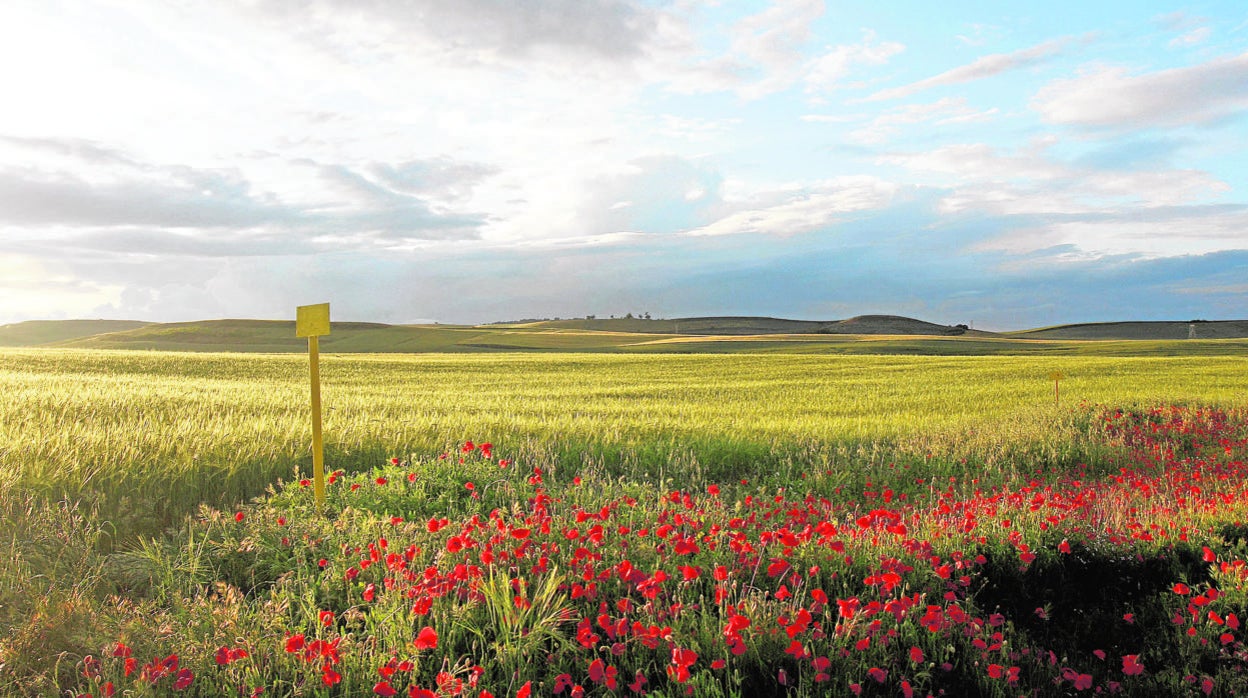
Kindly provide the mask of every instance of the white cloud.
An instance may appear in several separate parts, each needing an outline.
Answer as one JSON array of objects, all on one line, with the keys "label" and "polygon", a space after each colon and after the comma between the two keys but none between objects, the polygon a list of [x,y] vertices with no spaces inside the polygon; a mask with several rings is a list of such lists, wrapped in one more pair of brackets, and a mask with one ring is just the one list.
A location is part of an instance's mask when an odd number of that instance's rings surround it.
[{"label": "white cloud", "polygon": [[656,11],[632,0],[544,0],[539,3],[490,0],[410,0],[400,3],[377,0],[273,0],[254,4],[257,13],[349,58],[359,51],[421,50],[442,52],[451,61],[491,62],[515,57],[524,58],[549,47],[585,58],[630,59],[643,53],[657,23]]},{"label": "white cloud", "polygon": [[1051,143],[1045,142],[1012,154],[1004,154],[985,144],[959,144],[925,152],[889,154],[880,158],[881,162],[899,165],[913,171],[939,173],[946,186],[952,178],[953,192],[941,202],[946,212],[976,211],[998,215],[1016,215],[1030,213],[1084,213],[1109,205],[1154,208],[1209,201],[1229,191],[1231,186],[1206,172],[1188,169],[1150,170],[1105,169],[1076,166],[1056,160],[1047,153]]},{"label": "white cloud", "polygon": [[811,123],[849,123],[860,120],[864,117],[860,114],[805,114],[799,117],[801,121]]},{"label": "white cloud", "polygon": [[864,101],[877,101],[907,97],[916,93],[936,87],[963,83],[986,78],[1009,71],[1038,64],[1061,53],[1072,40],[1067,37],[1048,41],[1028,48],[1006,54],[994,54],[983,56],[970,63],[922,80],[898,87],[878,91],[867,97]]},{"label": "white cloud", "polygon": [[956,182],[972,181],[1055,180],[1069,173],[1067,168],[1051,161],[1042,154],[1046,144],[1037,149],[1006,155],[985,143],[949,145],[928,151],[885,154],[879,158],[881,162],[898,165],[914,171],[939,173],[954,176]]},{"label": "white cloud", "polygon": [[806,48],[812,37],[811,26],[824,12],[824,0],[774,0],[766,9],[740,19],[727,29],[728,48],[716,56],[698,58],[700,48],[688,28],[673,22],[666,23],[667,37],[666,48],[657,50],[651,71],[654,79],[663,82],[673,91],[684,93],[702,93],[732,90],[745,99],[756,99],[789,88],[800,76],[806,57]]},{"label": "white cloud", "polygon": [[874,177],[854,176],[819,182],[800,191],[765,192],[756,196],[756,203],[726,215],[711,223],[688,231],[687,235],[696,236],[736,235],[749,233],[778,236],[787,236],[811,232],[833,226],[848,214],[884,208],[891,201],[897,190],[896,185]]},{"label": "white cloud", "polygon": [[1248,249],[1248,241],[1242,233],[1248,226],[1248,211],[1241,207],[1182,207],[1170,210],[1150,212],[1146,215],[1127,209],[1109,212],[1083,219],[1059,221],[1024,228],[977,245],[975,249],[1004,251],[1017,256],[1053,248],[1067,247],[1072,258],[1092,259],[1126,254],[1147,258],[1173,257]]},{"label": "white cloud", "polygon": [[905,105],[882,113],[864,127],[851,132],[850,138],[862,144],[879,144],[887,141],[896,135],[907,126],[929,122],[939,125],[976,122],[991,119],[999,109],[975,110],[968,106],[965,99],[948,97],[932,103]]},{"label": "white cloud", "polygon": [[4,308],[6,318],[11,321],[27,319],[63,319],[97,317],[101,308],[120,300],[124,287],[116,284],[104,284],[79,278],[29,255],[0,253],[0,308]]},{"label": "white cloud", "polygon": [[725,51],[710,57],[697,58],[698,46],[686,28],[670,23],[671,39],[666,42],[667,50],[656,50],[656,61],[652,67],[652,78],[676,92],[696,94],[732,90],[742,99],[755,100],[803,84],[806,94],[816,97],[826,92],[856,84],[853,71],[863,67],[883,65],[906,48],[896,41],[881,41],[873,30],[864,30],[859,42],[826,47],[820,52],[811,47],[814,23],[824,12],[824,0],[775,0],[767,9],[739,20],[727,30],[729,44]]},{"label": "white cloud", "polygon": [[841,86],[852,73],[855,68],[861,65],[883,65],[892,57],[904,51],[904,45],[898,42],[889,41],[879,42],[874,31],[863,31],[862,41],[857,44],[836,46],[808,63],[804,79],[807,94],[817,94]]},{"label": "white cloud", "polygon": [[1172,48],[1182,48],[1194,46],[1204,43],[1212,33],[1210,27],[1199,27],[1183,34],[1171,40],[1167,45]]},{"label": "white cloud", "polygon": [[[398,240],[478,237],[485,218],[455,206],[482,180],[494,174],[491,168],[444,158],[396,163],[374,163],[362,168],[300,160],[278,163],[288,187],[278,192],[258,189],[240,168],[216,169],[144,162],[121,152],[82,140],[0,138],[5,164],[0,169],[0,223],[40,230],[57,227],[71,231],[83,245],[120,251],[142,250],[214,255],[271,253],[270,245],[288,241],[290,250],[311,252],[335,241],[384,246]],[[298,197],[285,196],[294,189]]]},{"label": "white cloud", "polygon": [[1031,104],[1049,123],[1122,129],[1207,125],[1239,115],[1248,105],[1248,52],[1236,56],[1222,57],[1198,65],[1131,76],[1120,67],[1103,67],[1090,70],[1075,78],[1055,81],[1039,91]]}]

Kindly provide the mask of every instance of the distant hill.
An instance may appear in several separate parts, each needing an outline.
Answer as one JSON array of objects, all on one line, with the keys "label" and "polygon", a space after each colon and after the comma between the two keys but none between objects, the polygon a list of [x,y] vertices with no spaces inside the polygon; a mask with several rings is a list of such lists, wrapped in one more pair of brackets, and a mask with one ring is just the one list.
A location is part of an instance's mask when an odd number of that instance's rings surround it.
[{"label": "distant hill", "polygon": [[993,333],[971,331],[955,326],[945,326],[905,317],[888,315],[865,315],[838,321],[817,321],[795,320],[766,317],[748,317],[728,316],[649,320],[640,318],[579,319],[535,321],[498,325],[510,328],[584,330],[610,332],[637,332],[655,334],[707,335],[732,336],[783,334],[837,334],[949,336],[967,334],[974,336],[994,336]]},{"label": "distant hill", "polygon": [[906,317],[889,315],[863,315],[829,324],[819,333],[836,334],[903,335],[994,337],[995,333],[971,330],[964,326],[957,325],[953,326],[940,325]]},{"label": "distant hill", "polygon": [[[1115,356],[1166,355],[1240,355],[1248,353],[1248,321],[1186,322],[1128,322],[1069,325],[1006,333],[984,332],[891,315],[866,315],[838,321],[813,321],[760,317],[711,317],[650,320],[635,318],[544,320],[476,326],[454,325],[394,325],[358,322],[333,322],[330,334],[320,339],[321,350],[332,353],[594,352],[740,353],[971,355],[1038,353],[1061,355],[1088,354]],[[18,323],[0,327],[0,346],[183,351],[293,353],[306,351],[307,340],[295,336],[294,321],[227,319],[194,322],[152,323],[118,321],[59,321]]]},{"label": "distant hill", "polygon": [[[330,334],[320,338],[319,345],[323,352],[397,353],[531,351],[601,351],[651,339],[651,335],[631,333],[580,332],[545,329],[524,329],[446,325],[394,325],[358,322],[332,322]],[[228,319],[190,322],[148,324],[137,328],[78,338],[48,346],[90,349],[284,353],[307,351],[307,340],[295,336],[295,321]]]},{"label": "distant hill", "polygon": [[135,329],[149,325],[150,323],[135,321],[107,320],[62,320],[60,321],[29,321],[10,324],[0,326],[0,346],[14,347],[48,345],[101,334]]},{"label": "distant hill", "polygon": [[1248,338],[1248,321],[1140,321],[1136,322],[1114,322],[1065,325],[1006,333],[1006,336],[1023,339],[1102,340],[1176,340],[1199,339],[1237,339]]}]

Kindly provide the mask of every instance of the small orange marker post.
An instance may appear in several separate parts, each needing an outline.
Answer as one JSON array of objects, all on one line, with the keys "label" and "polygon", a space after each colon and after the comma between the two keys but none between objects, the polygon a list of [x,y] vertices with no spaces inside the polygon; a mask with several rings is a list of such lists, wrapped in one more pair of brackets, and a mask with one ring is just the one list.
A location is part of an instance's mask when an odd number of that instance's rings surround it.
[{"label": "small orange marker post", "polygon": [[322,511],[325,503],[325,479],[324,470],[319,369],[319,336],[330,334],[329,303],[297,307],[296,337],[308,337],[309,353],[311,400],[312,442],[314,496],[318,512]]},{"label": "small orange marker post", "polygon": [[1055,371],[1055,372],[1050,373],[1049,378],[1054,381],[1055,387],[1055,406],[1059,405],[1060,393],[1060,380],[1064,379],[1064,374]]}]

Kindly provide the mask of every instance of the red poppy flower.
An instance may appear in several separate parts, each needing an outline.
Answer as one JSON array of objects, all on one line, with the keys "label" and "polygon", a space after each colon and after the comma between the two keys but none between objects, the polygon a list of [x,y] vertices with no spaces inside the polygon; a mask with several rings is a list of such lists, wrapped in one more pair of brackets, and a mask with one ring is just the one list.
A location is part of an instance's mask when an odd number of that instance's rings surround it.
[{"label": "red poppy flower", "polygon": [[438,635],[431,627],[425,626],[419,633],[414,642],[415,647],[419,650],[428,649],[436,649],[438,641]]},{"label": "red poppy flower", "polygon": [[322,669],[322,681],[325,686],[332,686],[341,682],[342,678],[340,674],[334,670],[330,664],[325,664]]},{"label": "red poppy flower", "polygon": [[1122,657],[1123,667],[1123,673],[1126,675],[1137,675],[1143,673],[1144,667],[1138,660],[1138,655],[1126,655]]}]

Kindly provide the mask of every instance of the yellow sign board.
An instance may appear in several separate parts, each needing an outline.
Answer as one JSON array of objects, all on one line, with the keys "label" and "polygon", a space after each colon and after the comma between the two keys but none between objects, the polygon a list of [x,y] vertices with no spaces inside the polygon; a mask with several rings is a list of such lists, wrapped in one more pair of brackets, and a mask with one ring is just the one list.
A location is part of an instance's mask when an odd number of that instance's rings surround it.
[{"label": "yellow sign board", "polygon": [[1052,372],[1049,376],[1050,380],[1058,381],[1063,379],[1065,375],[1060,372]]},{"label": "yellow sign board", "polygon": [[330,323],[329,302],[315,305],[297,306],[296,331],[296,337],[305,337],[324,336],[330,334]]},{"label": "yellow sign board", "polygon": [[330,334],[329,303],[297,307],[296,337],[308,337],[309,352],[312,442],[314,495],[318,512],[323,511],[326,497],[323,452],[319,367],[319,337]]}]

